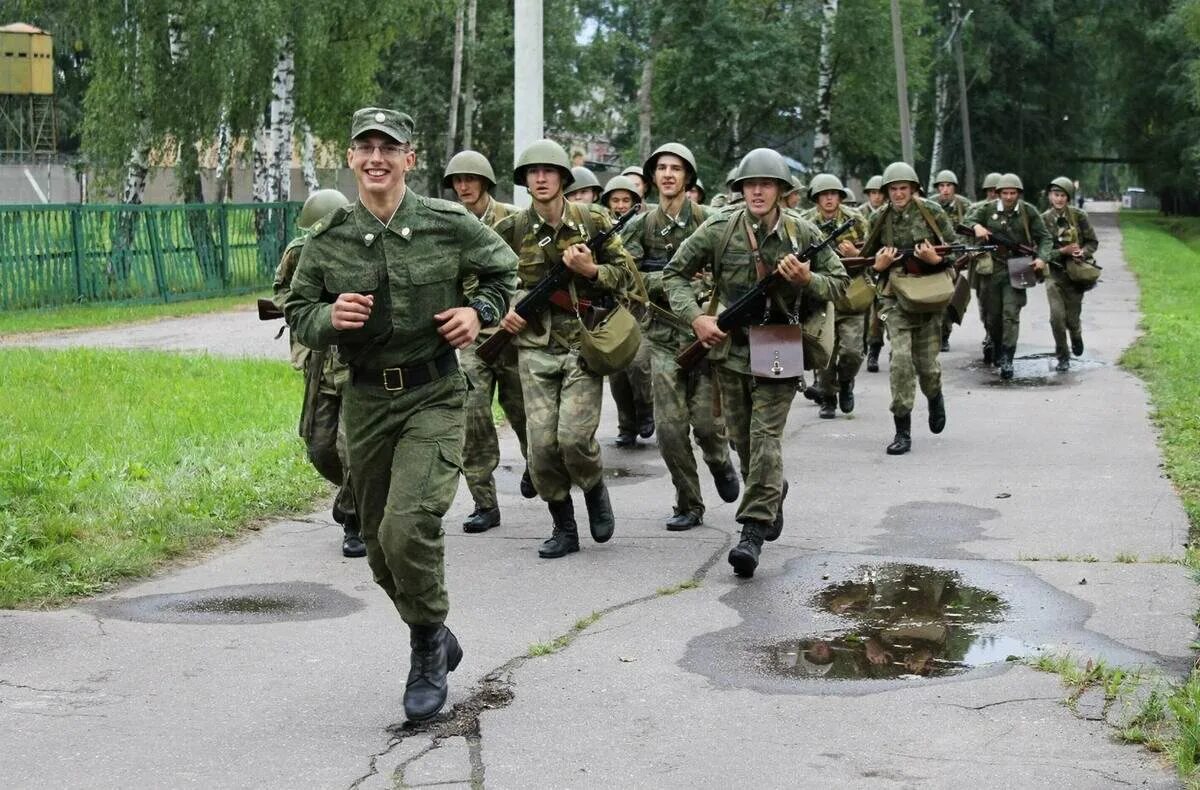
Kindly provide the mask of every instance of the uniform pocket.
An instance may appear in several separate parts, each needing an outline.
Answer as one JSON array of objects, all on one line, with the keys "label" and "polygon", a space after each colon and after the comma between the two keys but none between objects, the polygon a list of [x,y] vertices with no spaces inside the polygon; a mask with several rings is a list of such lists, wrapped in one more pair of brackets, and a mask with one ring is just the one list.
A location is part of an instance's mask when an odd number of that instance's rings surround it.
[{"label": "uniform pocket", "polygon": [[335,296],[344,293],[359,293],[363,294],[372,293],[379,289],[380,275],[376,268],[363,268],[346,270],[341,269],[328,272],[325,277],[325,289]]},{"label": "uniform pocket", "polygon": [[445,439],[431,443],[427,454],[428,465],[420,497],[420,507],[427,512],[439,518],[443,517],[452,503],[458,488],[458,479],[462,469],[462,442]]}]

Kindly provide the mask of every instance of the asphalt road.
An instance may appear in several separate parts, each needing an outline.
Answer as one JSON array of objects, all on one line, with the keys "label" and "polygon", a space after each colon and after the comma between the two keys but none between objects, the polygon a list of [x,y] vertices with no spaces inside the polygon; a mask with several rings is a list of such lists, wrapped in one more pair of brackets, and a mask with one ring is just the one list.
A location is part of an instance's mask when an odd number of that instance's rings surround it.
[{"label": "asphalt road", "polygon": [[[433,728],[403,729],[400,703],[407,666],[406,631],[360,561],[342,559],[328,514],[275,523],[191,565],[67,609],[0,612],[0,787],[612,787],[793,786],[811,778],[836,787],[1175,787],[1175,776],[1157,755],[1115,741],[1110,723],[1129,713],[1090,694],[1069,710],[1059,678],[1005,658],[1050,651],[1179,676],[1190,666],[1197,590],[1180,565],[1187,518],[1161,469],[1144,388],[1115,361],[1137,335],[1137,288],[1120,257],[1120,237],[1111,216],[1096,215],[1105,279],[1085,300],[1086,355],[1069,374],[1054,374],[1044,288],[1032,291],[1023,319],[1017,381],[1004,385],[977,361],[981,331],[973,313],[943,356],[949,425],[939,437],[927,433],[923,403],[914,414],[914,451],[896,459],[882,452],[891,435],[886,372],[860,375],[856,413],[826,422],[798,397],[786,434],[787,526],[751,581],[736,580],[723,558],[736,532],[733,513],[705,480],[706,525],[689,533],[666,533],[670,485],[653,443],[631,452],[614,449],[615,413],[607,402],[601,430],[619,528],[612,542],[557,561],[538,560],[535,547],[550,531],[544,507],[516,493],[521,464],[514,437],[503,428],[502,527],[480,536],[463,535],[459,524],[472,507],[463,489],[446,521],[451,618],[467,655],[452,679],[452,711]],[[136,331],[71,332],[70,342],[286,357],[285,347],[247,313],[141,324]],[[555,653],[530,658],[530,647],[572,634],[573,623],[596,612],[601,616]],[[885,679],[863,650],[901,671]],[[926,678],[921,666],[949,673]],[[688,579],[698,585],[665,594]]]}]

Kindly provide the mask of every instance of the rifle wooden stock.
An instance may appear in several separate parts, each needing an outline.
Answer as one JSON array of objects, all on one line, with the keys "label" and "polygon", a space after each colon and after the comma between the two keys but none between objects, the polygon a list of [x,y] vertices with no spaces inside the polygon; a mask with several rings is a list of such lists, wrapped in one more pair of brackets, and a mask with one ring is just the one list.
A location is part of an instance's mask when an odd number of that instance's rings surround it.
[{"label": "rifle wooden stock", "polygon": [[271,299],[258,298],[257,303],[258,318],[262,321],[267,321],[280,319],[284,318],[284,314]]},{"label": "rifle wooden stock", "polygon": [[[513,311],[523,319],[527,321],[533,320],[548,308],[553,293],[566,285],[573,273],[561,262],[552,267],[550,271],[529,290],[524,297],[513,306]],[[476,355],[486,363],[493,364],[515,336],[502,327],[476,349]],[[598,261],[600,251],[606,242],[618,233],[640,210],[641,204],[635,204],[630,210],[618,218],[609,229],[599,233],[587,240],[586,244]]]},{"label": "rifle wooden stock", "polygon": [[[748,325],[751,317],[751,311],[767,293],[770,287],[785,279],[775,269],[757,282],[754,287],[718,315],[716,319],[718,328],[723,332],[727,332],[736,327]],[[850,219],[832,231],[828,236],[800,251],[796,256],[803,261],[811,261],[816,254],[833,243],[841,235],[848,232],[856,220]],[[698,339],[676,356],[676,362],[682,370],[689,370],[707,355],[710,350]],[[714,289],[718,285],[714,281]]]},{"label": "rifle wooden stock", "polygon": [[[1021,242],[1001,231],[989,229],[989,239],[1010,250],[1018,253],[1023,256],[1038,257],[1038,251],[1036,246]],[[955,231],[961,235],[974,236],[974,227],[963,224],[955,225]]]},{"label": "rifle wooden stock", "polygon": [[[947,245],[935,245],[933,249],[939,255],[944,257],[949,255],[962,256],[984,252],[989,252],[998,249],[997,245],[989,244],[973,246],[965,244],[951,244]],[[841,258],[843,266],[848,270],[862,268],[869,265],[873,265],[875,260],[874,256],[862,256]],[[895,262],[900,262],[906,259],[916,257],[915,248],[902,248],[897,251]],[[960,269],[967,264],[961,256],[958,260],[944,264],[921,264],[933,268],[944,265],[952,265]]]}]

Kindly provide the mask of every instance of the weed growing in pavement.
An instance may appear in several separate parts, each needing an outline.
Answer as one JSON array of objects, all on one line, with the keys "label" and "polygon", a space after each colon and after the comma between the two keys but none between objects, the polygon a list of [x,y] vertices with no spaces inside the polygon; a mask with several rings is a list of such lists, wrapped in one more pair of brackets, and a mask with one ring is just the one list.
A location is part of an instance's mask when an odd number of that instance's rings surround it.
[{"label": "weed growing in pavement", "polygon": [[700,586],[700,582],[695,579],[687,579],[676,584],[668,586],[661,587],[656,590],[657,596],[667,596],[676,594],[684,590],[693,589]]},{"label": "weed growing in pavement", "polygon": [[536,657],[554,654],[569,646],[578,635],[601,619],[604,614],[600,612],[594,611],[588,615],[577,619],[568,633],[559,636],[548,642],[533,643],[526,652],[529,657]]}]

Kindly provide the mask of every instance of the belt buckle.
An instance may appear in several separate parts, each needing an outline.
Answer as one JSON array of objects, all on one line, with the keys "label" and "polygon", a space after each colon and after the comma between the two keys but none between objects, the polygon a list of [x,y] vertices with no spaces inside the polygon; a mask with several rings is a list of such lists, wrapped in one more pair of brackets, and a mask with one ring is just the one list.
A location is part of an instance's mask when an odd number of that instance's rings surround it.
[{"label": "belt buckle", "polygon": [[[383,383],[385,390],[394,392],[403,390],[404,388],[402,368],[396,367],[394,368],[387,368],[382,371]],[[397,382],[396,386],[391,385],[393,381]]]}]

